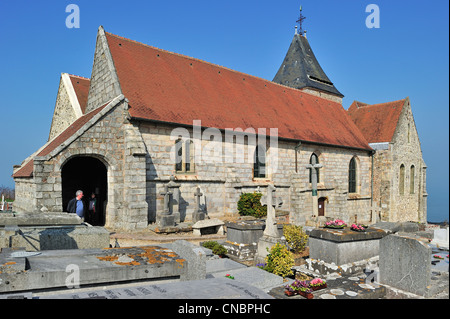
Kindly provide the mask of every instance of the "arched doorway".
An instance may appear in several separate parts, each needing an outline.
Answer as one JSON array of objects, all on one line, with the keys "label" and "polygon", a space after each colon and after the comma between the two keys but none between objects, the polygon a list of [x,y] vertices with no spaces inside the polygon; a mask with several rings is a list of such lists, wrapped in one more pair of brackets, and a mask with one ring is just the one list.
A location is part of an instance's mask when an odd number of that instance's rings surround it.
[{"label": "arched doorway", "polygon": [[72,158],[63,166],[61,171],[62,179],[62,189],[63,211],[67,211],[68,202],[75,197],[76,190],[83,190],[85,203],[87,206],[93,192],[97,199],[96,210],[97,214],[92,218],[89,216],[85,216],[85,221],[94,226],[104,226],[105,222],[105,212],[107,197],[107,169],[104,163],[97,158],[80,156]]}]

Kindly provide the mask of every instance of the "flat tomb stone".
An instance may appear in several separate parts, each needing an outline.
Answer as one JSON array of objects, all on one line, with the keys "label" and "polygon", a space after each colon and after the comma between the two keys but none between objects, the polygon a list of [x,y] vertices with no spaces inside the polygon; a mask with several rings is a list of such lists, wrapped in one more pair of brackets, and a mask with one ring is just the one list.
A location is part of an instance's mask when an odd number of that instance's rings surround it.
[{"label": "flat tomb stone", "polygon": [[[41,251],[41,254],[24,258],[11,257],[12,251],[8,250],[0,254],[3,269],[0,269],[0,293],[4,293],[20,291],[31,291],[39,289],[50,289],[67,287],[68,283],[79,286],[101,284],[109,284],[127,281],[150,279],[181,279],[187,272],[187,261],[170,249],[152,246],[104,249],[65,250]],[[17,268],[7,271],[11,265],[21,266],[21,270]],[[72,273],[78,282],[74,279],[70,280]]]},{"label": "flat tomb stone", "polygon": [[327,263],[333,263],[337,265],[342,265],[367,259],[379,255],[379,241],[388,234],[382,230],[369,228],[364,232],[356,232],[349,229],[345,229],[339,230],[322,228],[318,229],[316,228],[311,231],[309,239],[310,257],[312,259],[322,260]]},{"label": "flat tomb stone", "polygon": [[215,218],[211,218],[213,219],[207,219],[201,220],[192,225],[193,233],[195,235],[199,236],[207,234],[216,234],[223,235],[225,234],[224,230],[224,226],[225,224],[222,220]]},{"label": "flat tomb stone", "polygon": [[71,225],[78,225],[82,224],[82,220],[75,214],[63,213],[56,213],[49,212],[45,213],[18,213],[0,214],[0,226],[48,226]]},{"label": "flat tomb stone", "polygon": [[0,248],[10,247],[15,248],[23,247],[28,251],[54,250],[73,249],[108,248],[110,243],[110,236],[109,231],[102,227],[92,226],[85,224],[79,225],[42,226],[6,226],[0,229]]},{"label": "flat tomb stone", "polygon": [[86,299],[93,298],[116,299],[196,299],[200,300],[211,299],[272,299],[274,298],[262,290],[247,283],[222,277],[182,282],[177,282],[150,284],[144,284],[137,286],[133,286],[120,288],[102,289],[87,291],[75,291],[72,293],[58,293],[37,297],[40,299]]}]

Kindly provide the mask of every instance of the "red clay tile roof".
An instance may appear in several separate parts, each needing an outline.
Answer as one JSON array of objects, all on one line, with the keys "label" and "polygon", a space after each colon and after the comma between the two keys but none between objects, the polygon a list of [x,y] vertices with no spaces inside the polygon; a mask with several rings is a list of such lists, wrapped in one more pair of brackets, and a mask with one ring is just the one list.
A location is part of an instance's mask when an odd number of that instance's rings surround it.
[{"label": "red clay tile roof", "polygon": [[350,116],[356,125],[361,131],[364,136],[369,143],[375,143],[390,142],[392,139],[398,123],[399,117],[405,103],[406,99],[378,104],[370,105],[356,101],[354,101],[347,111]]},{"label": "red clay tile roof", "polygon": [[159,49],[111,34],[106,32],[107,39],[123,94],[128,98],[130,107],[129,112],[132,117],[137,118],[189,125],[193,125],[193,120],[201,120],[202,127],[213,127],[221,129],[232,128],[266,128],[268,132],[270,128],[278,128],[278,137],[362,149],[371,149],[364,137],[352,121],[341,104],[317,97],[295,89],[199,60]]},{"label": "red clay tile roof", "polygon": [[[71,125],[59,135],[50,142],[44,149],[39,152],[36,156],[45,156],[51,153],[55,149],[62,144],[74,134],[105,107],[107,104],[103,105],[105,106],[100,107],[89,113],[83,116],[78,119]],[[33,176],[34,162],[33,158],[31,160],[19,169],[16,173],[11,176],[14,178],[28,178]]]},{"label": "red clay tile roof", "polygon": [[85,114],[85,110],[87,105],[88,94],[90,85],[90,79],[78,76],[68,74],[71,81],[76,94],[83,114]]}]

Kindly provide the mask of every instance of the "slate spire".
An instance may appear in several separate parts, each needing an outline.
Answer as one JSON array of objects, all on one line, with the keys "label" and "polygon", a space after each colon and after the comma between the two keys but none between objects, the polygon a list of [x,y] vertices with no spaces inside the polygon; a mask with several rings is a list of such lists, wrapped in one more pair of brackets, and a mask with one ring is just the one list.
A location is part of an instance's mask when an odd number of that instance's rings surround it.
[{"label": "slate spire", "polygon": [[335,87],[323,70],[317,60],[312,50],[306,37],[302,32],[298,33],[296,32],[284,60],[273,81],[274,82],[294,88],[299,89],[308,88],[331,94],[341,98],[344,97]]}]

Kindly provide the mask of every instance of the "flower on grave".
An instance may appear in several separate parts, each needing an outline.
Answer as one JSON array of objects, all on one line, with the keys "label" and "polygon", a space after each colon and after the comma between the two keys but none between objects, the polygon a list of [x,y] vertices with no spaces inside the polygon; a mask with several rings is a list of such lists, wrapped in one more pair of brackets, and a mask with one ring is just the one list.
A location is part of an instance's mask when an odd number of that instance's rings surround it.
[{"label": "flower on grave", "polygon": [[230,279],[234,279],[234,275],[233,277],[231,274],[227,274],[224,276]]},{"label": "flower on grave", "polygon": [[337,219],[336,220],[327,222],[325,223],[325,227],[334,228],[343,228],[347,226],[347,225],[343,220]]},{"label": "flower on grave", "polygon": [[[444,259],[444,258],[438,255],[434,255],[433,257],[437,259]],[[447,255],[447,257],[448,257],[448,256]]]},{"label": "flower on grave", "polygon": [[290,292],[300,292],[298,291],[309,293],[312,291],[310,288],[309,282],[308,281],[304,281],[296,280],[294,282],[290,284],[285,286],[285,289],[289,291]]},{"label": "flower on grave", "polygon": [[260,263],[256,264],[256,268],[257,267],[261,269],[265,269],[263,268],[266,267],[267,264],[265,263]]},{"label": "flower on grave", "polygon": [[352,230],[357,231],[365,231],[366,227],[362,226],[364,225],[356,224],[352,224],[351,227]]},{"label": "flower on grave", "polygon": [[324,285],[326,282],[327,281],[320,279],[322,278],[316,278],[312,280],[311,280],[309,284],[309,286],[314,287],[316,287]]}]

